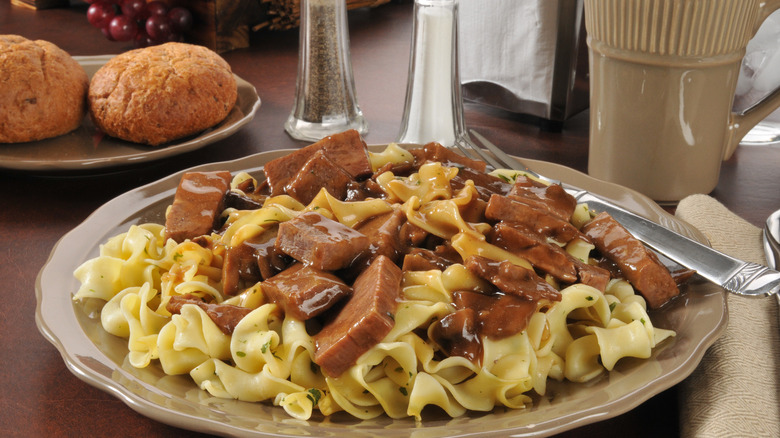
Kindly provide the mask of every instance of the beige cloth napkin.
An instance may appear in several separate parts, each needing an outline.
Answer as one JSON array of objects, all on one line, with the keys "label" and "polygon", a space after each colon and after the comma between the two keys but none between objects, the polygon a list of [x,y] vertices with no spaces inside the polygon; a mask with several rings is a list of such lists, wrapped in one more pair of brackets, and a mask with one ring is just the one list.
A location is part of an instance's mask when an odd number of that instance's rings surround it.
[{"label": "beige cloth napkin", "polygon": [[[680,425],[682,437],[780,437],[780,329],[778,321],[778,303],[776,298],[747,298],[728,294],[729,322],[724,334],[710,348],[693,374],[680,385]],[[761,230],[737,216],[713,198],[705,195],[692,195],[682,200],[677,207],[676,216],[695,226],[709,239],[713,247],[727,254],[748,261],[766,264],[763,252]]]}]

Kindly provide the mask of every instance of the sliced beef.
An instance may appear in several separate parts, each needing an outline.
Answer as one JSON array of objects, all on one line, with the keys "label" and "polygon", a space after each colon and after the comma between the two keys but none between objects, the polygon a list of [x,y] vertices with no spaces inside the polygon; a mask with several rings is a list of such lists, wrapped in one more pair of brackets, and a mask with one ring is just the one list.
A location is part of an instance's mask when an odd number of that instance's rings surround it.
[{"label": "sliced beef", "polygon": [[286,187],[304,165],[317,151],[322,150],[326,156],[334,162],[339,164],[353,179],[360,180],[370,176],[372,172],[366,145],[356,130],[349,130],[342,133],[332,135],[301,149],[269,162],[263,167],[270,189],[271,194],[275,196],[283,193]]},{"label": "sliced beef", "polygon": [[332,195],[339,200],[343,200],[347,197],[348,184],[353,181],[352,177],[339,165],[330,159],[323,150],[319,150],[304,163],[300,170],[285,187],[285,192],[292,197],[305,205],[310,203],[323,187]]},{"label": "sliced beef", "polygon": [[190,294],[178,296],[172,296],[166,306],[166,309],[172,314],[179,314],[183,305],[188,304],[194,304],[201,308],[220,329],[225,335],[231,335],[239,321],[253,310],[252,309],[226,304],[205,303],[200,298]]},{"label": "sliced beef", "polygon": [[429,161],[435,161],[440,162],[444,165],[450,167],[467,167],[482,173],[484,173],[486,169],[486,164],[484,161],[471,159],[460,154],[435,142],[432,142],[424,145],[425,158]]},{"label": "sliced beef", "polygon": [[558,242],[566,243],[582,234],[570,222],[558,218],[528,205],[505,196],[492,195],[488,203],[485,214],[486,218],[493,221],[503,221],[520,224],[540,235],[554,239]]},{"label": "sliced beef", "polygon": [[497,262],[481,256],[471,256],[465,260],[464,264],[471,272],[495,285],[502,292],[535,301],[546,299],[552,301],[560,301],[561,297],[560,292],[542,279],[533,271],[506,261]]},{"label": "sliced beef", "polygon": [[270,278],[286,268],[289,263],[286,256],[274,248],[276,237],[276,230],[271,230],[248,239],[237,246],[227,248],[223,259],[222,278],[223,294],[234,295],[259,281]]},{"label": "sliced beef", "polygon": [[429,234],[426,230],[408,221],[401,226],[400,235],[403,245],[407,247],[418,247],[424,244]]},{"label": "sliced beef", "polygon": [[591,239],[602,255],[614,262],[628,281],[641,293],[651,308],[658,308],[679,294],[679,289],[668,269],[658,260],[656,256],[607,213],[603,211],[582,227],[582,232]]},{"label": "sliced beef", "polygon": [[390,331],[394,325],[394,317],[397,301],[400,295],[402,272],[390,259],[379,255],[369,267],[358,276],[353,285],[353,294],[335,316],[324,324],[322,330],[314,336],[315,344],[314,360],[328,376],[337,377],[355,364],[360,356],[382,340]]},{"label": "sliced beef", "polygon": [[352,289],[339,278],[332,274],[300,263],[296,263],[280,273],[262,283],[263,293],[272,301],[284,309],[285,313],[304,321],[320,314],[331,307],[340,300],[351,295]]},{"label": "sliced beef", "polygon": [[453,303],[456,309],[472,309],[476,311],[479,324],[479,333],[492,339],[501,339],[522,332],[527,326],[528,322],[537,309],[537,302],[506,294],[487,294],[471,291],[455,291],[453,295]]},{"label": "sliced beef", "polygon": [[561,185],[557,184],[547,185],[536,181],[523,175],[517,177],[515,182],[508,196],[546,212],[565,221],[569,221],[576,207],[576,199],[565,191]]},{"label": "sliced beef", "polygon": [[240,210],[254,210],[262,207],[264,199],[251,197],[232,190],[228,190],[225,195],[224,206],[226,208],[234,208]]},{"label": "sliced beef", "polygon": [[395,262],[399,261],[404,249],[400,233],[401,227],[407,222],[406,214],[399,209],[376,216],[367,220],[355,227],[357,231],[367,236],[371,243],[369,249],[370,261],[380,255],[385,255]]},{"label": "sliced beef", "polygon": [[405,271],[413,271],[444,270],[453,263],[449,260],[437,254],[432,250],[421,248],[413,248],[404,256],[402,270]]},{"label": "sliced beef", "polygon": [[472,180],[481,200],[488,201],[493,194],[503,195],[507,195],[513,186],[501,179],[486,173],[473,170],[469,168],[460,168],[457,175],[449,182],[454,191],[458,191],[463,188],[468,180]]},{"label": "sliced beef", "polygon": [[432,324],[429,333],[431,339],[445,355],[463,357],[477,364],[481,364],[483,352],[482,342],[479,331],[479,323],[477,311],[470,308],[461,308],[452,313],[446,315]]},{"label": "sliced beef", "polygon": [[522,226],[505,222],[498,222],[489,234],[489,241],[495,245],[507,250],[529,261],[532,265],[564,283],[573,283],[578,279],[583,283],[604,291],[611,277],[610,272],[597,266],[587,264],[576,258],[557,245],[549,243],[542,237]]},{"label": "sliced beef", "polygon": [[577,274],[573,259],[568,253],[559,246],[547,243],[546,239],[522,226],[514,226],[504,222],[498,222],[489,235],[489,242],[525,259],[535,267],[551,275],[557,279],[569,283],[576,282]]},{"label": "sliced beef", "polygon": [[346,188],[347,192],[346,196],[344,200],[349,202],[360,201],[371,198],[378,199],[383,199],[387,198],[387,195],[379,184],[374,179],[367,179],[359,182],[353,180],[348,183]]},{"label": "sliced beef", "polygon": [[209,233],[214,229],[218,217],[222,210],[225,194],[229,190],[232,177],[229,171],[216,171],[214,172],[188,172],[183,175],[176,190],[173,202],[166,216],[165,231],[167,237],[179,242]]},{"label": "sliced beef", "polygon": [[347,267],[360,256],[369,249],[370,242],[367,236],[336,221],[327,218],[315,212],[305,212],[288,221],[280,223],[277,238],[275,244],[275,248],[301,262],[312,266],[320,270],[333,271]]}]

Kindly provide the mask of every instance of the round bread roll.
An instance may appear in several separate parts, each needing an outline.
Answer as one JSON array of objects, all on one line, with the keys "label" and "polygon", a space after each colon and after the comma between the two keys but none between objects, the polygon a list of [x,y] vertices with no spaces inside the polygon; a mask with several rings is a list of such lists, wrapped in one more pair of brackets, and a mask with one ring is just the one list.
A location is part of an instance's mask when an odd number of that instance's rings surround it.
[{"label": "round bread roll", "polygon": [[67,133],[79,127],[84,118],[86,109],[86,95],[89,83],[88,77],[83,68],[66,52],[50,42],[40,40],[32,41],[17,35],[0,35],[0,143],[17,143],[34,141],[57,136]]},{"label": "round bread roll", "polygon": [[227,117],[237,101],[237,85],[228,63],[213,51],[201,46],[182,43],[167,43],[162,45],[128,51],[111,59],[93,75],[88,92],[89,113],[95,125],[107,135],[129,141],[155,146],[197,133],[215,125]]}]

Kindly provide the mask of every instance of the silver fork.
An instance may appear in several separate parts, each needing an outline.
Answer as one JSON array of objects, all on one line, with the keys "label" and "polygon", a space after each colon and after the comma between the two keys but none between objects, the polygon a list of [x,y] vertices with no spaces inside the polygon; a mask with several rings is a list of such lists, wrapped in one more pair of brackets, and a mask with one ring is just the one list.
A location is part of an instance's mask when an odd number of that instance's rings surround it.
[{"label": "silver fork", "polygon": [[[586,203],[591,210],[598,212],[604,211],[608,213],[638,239],[658,253],[683,266],[697,271],[699,275],[719,285],[728,291],[740,295],[754,297],[777,295],[780,290],[780,272],[770,269],[763,265],[742,261],[722,253],[629,211],[617,206],[611,202],[587,191],[562,183],[565,190],[576,198],[579,203]],[[474,130],[468,130],[488,151],[475,144],[468,135],[462,136],[455,144],[467,157],[482,159],[496,169],[504,168],[523,171],[536,178],[549,183],[562,184],[558,181],[538,174],[513,157],[507,154]]]}]

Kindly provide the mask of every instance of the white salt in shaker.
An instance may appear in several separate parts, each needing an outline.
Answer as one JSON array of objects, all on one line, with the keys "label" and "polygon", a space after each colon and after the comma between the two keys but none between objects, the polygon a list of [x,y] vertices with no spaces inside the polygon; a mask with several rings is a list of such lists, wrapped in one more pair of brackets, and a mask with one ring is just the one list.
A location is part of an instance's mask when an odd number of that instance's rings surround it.
[{"label": "white salt in shaker", "polygon": [[346,8],[346,0],[301,0],[301,11],[298,72],[295,101],[290,115],[285,124],[285,129],[292,138],[303,140],[316,141],[328,135],[354,129],[363,134],[368,133],[368,125],[357,103],[350,55]]},{"label": "white salt in shaker", "polygon": [[456,140],[465,134],[465,130],[458,59],[458,0],[415,0],[412,44],[404,112],[398,142],[422,144],[433,141],[438,142],[445,146],[453,146]]}]

